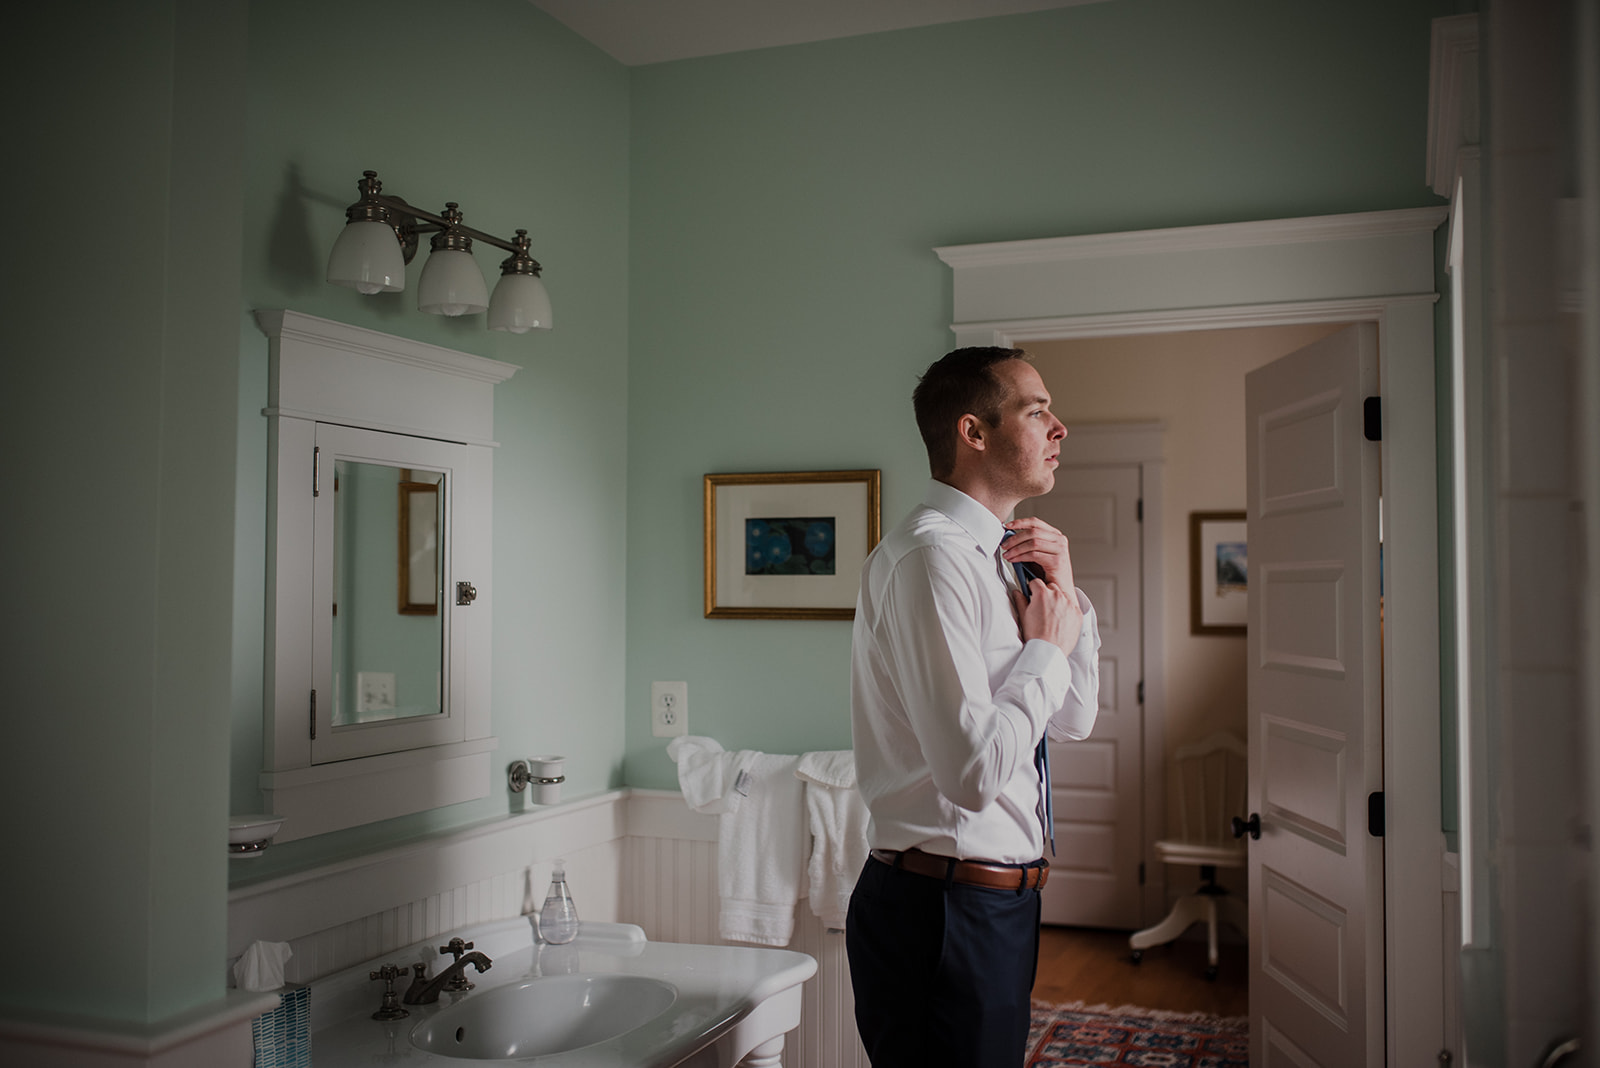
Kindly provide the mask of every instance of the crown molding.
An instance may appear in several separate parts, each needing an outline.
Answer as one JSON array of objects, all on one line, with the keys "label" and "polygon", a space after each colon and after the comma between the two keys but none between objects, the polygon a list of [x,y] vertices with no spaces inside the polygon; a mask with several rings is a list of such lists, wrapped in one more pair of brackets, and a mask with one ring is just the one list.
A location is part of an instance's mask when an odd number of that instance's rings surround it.
[{"label": "crown molding", "polygon": [[1183,332],[1188,330],[1242,328],[1381,320],[1390,307],[1407,304],[1433,304],[1440,298],[1435,292],[1377,297],[1307,301],[1211,308],[1178,309],[1149,312],[1112,313],[1030,319],[953,323],[950,328],[961,344],[1015,345],[1029,341]]},{"label": "crown molding", "polygon": [[1478,84],[1479,16],[1474,13],[1433,19],[1432,27],[1426,169],[1426,181],[1436,194],[1445,197],[1452,196],[1456,173],[1457,155],[1465,147],[1479,144],[1480,138],[1480,117]]},{"label": "crown molding", "polygon": [[1309,242],[1353,240],[1431,232],[1447,217],[1448,209],[1441,206],[1359,213],[1052,238],[937,247],[933,250],[943,262],[955,269],[1060,262],[1123,256],[1150,255],[1157,256],[1182,252],[1304,244]]},{"label": "crown molding", "polygon": [[258,326],[270,340],[288,339],[333,347],[354,353],[493,384],[509,379],[520,368],[516,365],[288,310],[264,309],[254,312]]}]

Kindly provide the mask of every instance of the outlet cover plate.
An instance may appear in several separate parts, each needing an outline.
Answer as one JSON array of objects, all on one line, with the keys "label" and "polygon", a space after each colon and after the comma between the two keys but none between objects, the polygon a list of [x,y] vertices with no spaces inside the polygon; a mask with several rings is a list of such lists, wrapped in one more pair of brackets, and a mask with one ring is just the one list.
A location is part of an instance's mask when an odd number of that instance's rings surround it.
[{"label": "outlet cover plate", "polygon": [[687,734],[687,682],[653,682],[651,689],[651,712],[653,737],[675,737]]},{"label": "outlet cover plate", "polygon": [[357,673],[358,713],[395,709],[396,701],[396,677],[394,672],[382,672],[365,671]]}]

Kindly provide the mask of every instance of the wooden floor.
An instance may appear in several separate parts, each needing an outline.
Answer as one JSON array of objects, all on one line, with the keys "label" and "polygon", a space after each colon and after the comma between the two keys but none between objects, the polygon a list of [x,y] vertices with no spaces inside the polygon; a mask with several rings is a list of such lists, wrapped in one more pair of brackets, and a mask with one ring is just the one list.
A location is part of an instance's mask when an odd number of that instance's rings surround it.
[{"label": "wooden floor", "polygon": [[1219,947],[1219,973],[1216,981],[1205,980],[1206,946],[1202,939],[1187,939],[1145,950],[1141,964],[1131,962],[1126,932],[1048,926],[1041,927],[1040,957],[1033,994],[1036,999],[1052,1003],[1082,1002],[1088,1005],[1131,1005],[1176,1012],[1199,1012],[1228,1017],[1248,1015],[1247,947],[1242,943],[1225,943]]}]

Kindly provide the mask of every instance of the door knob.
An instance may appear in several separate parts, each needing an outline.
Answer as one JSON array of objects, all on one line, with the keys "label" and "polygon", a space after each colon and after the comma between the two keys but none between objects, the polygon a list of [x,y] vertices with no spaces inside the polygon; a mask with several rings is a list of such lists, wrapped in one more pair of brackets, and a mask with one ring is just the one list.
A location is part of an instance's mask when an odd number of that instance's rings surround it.
[{"label": "door knob", "polygon": [[1233,837],[1242,838],[1247,832],[1252,839],[1258,840],[1261,835],[1260,814],[1252,813],[1247,821],[1236,816],[1231,819],[1231,828]]}]

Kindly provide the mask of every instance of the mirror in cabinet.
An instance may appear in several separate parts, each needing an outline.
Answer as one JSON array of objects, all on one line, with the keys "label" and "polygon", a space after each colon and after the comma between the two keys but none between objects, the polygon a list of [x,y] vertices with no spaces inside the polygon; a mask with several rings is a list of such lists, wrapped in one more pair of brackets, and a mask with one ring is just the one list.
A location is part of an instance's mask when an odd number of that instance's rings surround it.
[{"label": "mirror in cabinet", "polygon": [[[489,716],[493,385],[515,373],[515,366],[290,312],[259,312],[257,319],[269,339],[269,555],[264,767],[259,780],[268,810],[287,817],[280,842],[484,796],[492,786],[489,754],[495,747]],[[454,595],[458,584],[476,591],[473,597]]]}]

